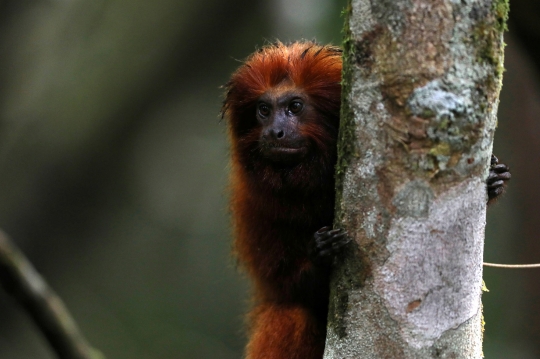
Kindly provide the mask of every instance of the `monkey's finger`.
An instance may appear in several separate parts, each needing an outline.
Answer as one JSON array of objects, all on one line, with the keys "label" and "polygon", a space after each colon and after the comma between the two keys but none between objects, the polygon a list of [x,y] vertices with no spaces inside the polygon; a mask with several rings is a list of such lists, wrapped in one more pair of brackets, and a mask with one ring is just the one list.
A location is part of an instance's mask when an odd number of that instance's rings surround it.
[{"label": "monkey's finger", "polygon": [[331,242],[332,240],[346,236],[348,232],[345,231],[341,229],[337,229],[339,230],[333,230],[328,232],[321,236],[320,235],[320,240],[323,242]]},{"label": "monkey's finger", "polygon": [[504,185],[504,181],[503,180],[499,180],[489,184],[488,187],[489,189],[494,188],[500,187]]},{"label": "monkey's finger", "polygon": [[320,234],[321,234],[329,231],[331,227],[332,226],[325,226],[321,228],[315,233]]},{"label": "monkey's finger", "polygon": [[331,246],[328,248],[323,249],[319,251],[319,255],[323,257],[334,255],[340,252],[345,246],[351,242],[351,240],[347,238],[346,238],[339,241],[332,242]]},{"label": "monkey's finger", "polygon": [[488,194],[489,198],[494,198],[498,196],[503,193],[504,189],[505,188],[501,186],[499,187],[492,188],[488,190]]},{"label": "monkey's finger", "polygon": [[509,172],[505,172],[503,173],[490,173],[486,182],[489,185],[500,180],[508,180],[511,178],[511,174]]},{"label": "monkey's finger", "polygon": [[503,179],[505,179],[506,180],[511,178],[511,173],[509,172],[504,172],[499,174],[498,173],[498,178]]},{"label": "monkey's finger", "polygon": [[487,179],[488,183],[491,179],[492,180],[498,177],[499,174],[493,171],[490,171]]},{"label": "monkey's finger", "polygon": [[315,236],[316,240],[325,241],[334,236],[339,234],[339,233],[343,231],[343,229],[336,229],[324,232],[320,232],[322,229],[315,233]]},{"label": "monkey's finger", "polygon": [[507,172],[511,169],[509,167],[503,164],[499,164],[497,165],[492,167],[491,169],[498,173]]},{"label": "monkey's finger", "polygon": [[331,248],[335,245],[334,244],[339,242],[348,240],[347,237],[347,233],[346,232],[335,235],[324,240],[321,240],[317,241],[316,245],[318,249],[322,250],[327,248]]}]

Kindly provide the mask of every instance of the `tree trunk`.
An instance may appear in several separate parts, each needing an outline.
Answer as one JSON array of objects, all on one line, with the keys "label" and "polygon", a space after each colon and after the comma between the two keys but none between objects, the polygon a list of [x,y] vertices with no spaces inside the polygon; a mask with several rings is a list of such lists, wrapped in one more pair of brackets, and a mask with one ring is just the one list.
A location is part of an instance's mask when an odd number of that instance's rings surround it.
[{"label": "tree trunk", "polygon": [[503,67],[503,35],[508,8],[507,0],[351,0],[345,35],[342,117],[337,170],[337,198],[336,227],[346,228],[356,245],[336,267],[332,288],[325,358],[393,358],[481,358],[482,321],[481,304],[483,241],[487,197],[485,183],[489,167]]}]

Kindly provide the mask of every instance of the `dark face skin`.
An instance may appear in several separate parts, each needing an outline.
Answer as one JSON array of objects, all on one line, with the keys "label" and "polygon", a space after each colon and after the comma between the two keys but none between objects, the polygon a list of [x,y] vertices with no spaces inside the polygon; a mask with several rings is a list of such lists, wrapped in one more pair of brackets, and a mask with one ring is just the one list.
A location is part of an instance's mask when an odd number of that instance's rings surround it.
[{"label": "dark face skin", "polygon": [[300,130],[303,123],[306,123],[310,115],[314,110],[305,94],[297,88],[290,86],[279,86],[268,91],[259,98],[256,108],[256,117],[262,127],[261,135],[259,141],[261,152],[263,156],[272,162],[290,164],[295,164],[301,161],[309,152],[309,142],[302,134]]}]

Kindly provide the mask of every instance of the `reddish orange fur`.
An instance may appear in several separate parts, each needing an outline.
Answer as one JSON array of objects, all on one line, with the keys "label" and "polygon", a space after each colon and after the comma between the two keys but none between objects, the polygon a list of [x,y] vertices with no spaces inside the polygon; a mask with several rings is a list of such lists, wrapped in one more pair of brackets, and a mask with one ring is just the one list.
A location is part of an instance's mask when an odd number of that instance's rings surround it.
[{"label": "reddish orange fur", "polygon": [[[312,256],[313,235],[319,228],[332,224],[334,204],[334,169],[336,158],[336,142],[339,120],[341,85],[341,52],[337,47],[319,45],[309,42],[298,42],[288,45],[278,43],[264,47],[250,56],[234,74],[228,84],[223,113],[227,119],[231,144],[231,206],[235,236],[235,250],[239,260],[254,281],[255,307],[251,314],[251,335],[246,351],[246,359],[321,359],[324,349],[328,296],[329,268],[314,264]],[[316,115],[298,125],[298,131],[311,142],[309,156],[295,166],[280,166],[266,160],[260,154],[258,144],[262,129],[255,115],[257,99],[268,91],[284,84],[302,90],[316,110]]]}]

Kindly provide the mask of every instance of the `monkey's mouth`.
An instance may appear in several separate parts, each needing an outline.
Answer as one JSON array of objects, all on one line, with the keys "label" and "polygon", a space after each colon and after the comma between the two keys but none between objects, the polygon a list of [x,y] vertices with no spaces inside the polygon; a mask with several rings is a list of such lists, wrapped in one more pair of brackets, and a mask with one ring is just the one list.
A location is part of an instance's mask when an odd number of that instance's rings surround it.
[{"label": "monkey's mouth", "polygon": [[270,146],[265,146],[262,150],[263,155],[270,160],[274,162],[287,163],[293,163],[298,162],[303,159],[308,152],[308,148],[306,146],[296,147]]}]

